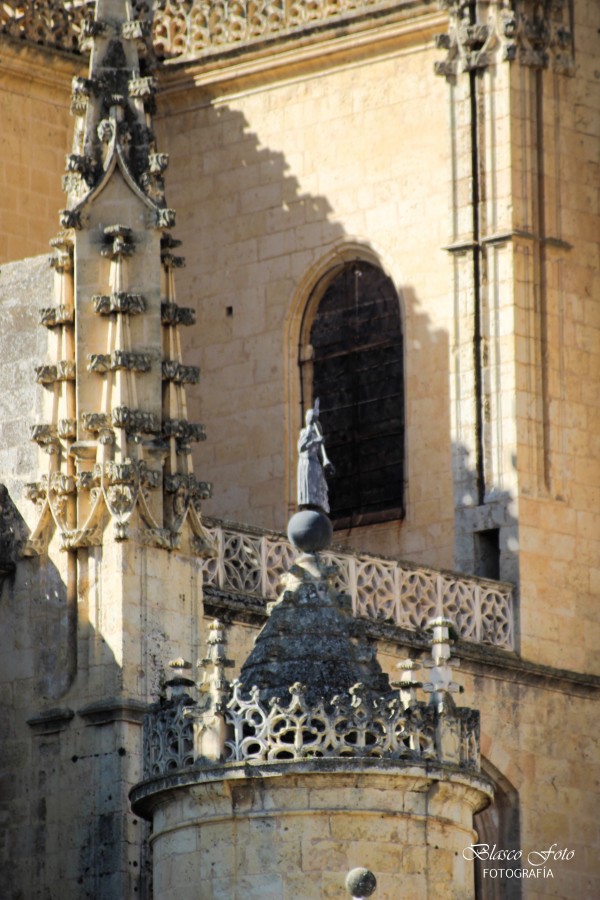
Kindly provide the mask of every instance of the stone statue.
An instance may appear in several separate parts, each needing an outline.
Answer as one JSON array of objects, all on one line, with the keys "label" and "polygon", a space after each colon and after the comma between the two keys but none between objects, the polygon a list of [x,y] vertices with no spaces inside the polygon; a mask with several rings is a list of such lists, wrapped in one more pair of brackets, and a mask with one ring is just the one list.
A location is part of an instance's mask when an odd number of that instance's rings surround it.
[{"label": "stone statue", "polygon": [[313,408],[308,410],[306,416],[306,427],[301,430],[298,445],[299,456],[298,465],[298,506],[317,507],[327,513],[329,512],[328,491],[325,473],[331,474],[335,471],[325,451],[323,435],[319,425],[319,402],[317,398]]}]

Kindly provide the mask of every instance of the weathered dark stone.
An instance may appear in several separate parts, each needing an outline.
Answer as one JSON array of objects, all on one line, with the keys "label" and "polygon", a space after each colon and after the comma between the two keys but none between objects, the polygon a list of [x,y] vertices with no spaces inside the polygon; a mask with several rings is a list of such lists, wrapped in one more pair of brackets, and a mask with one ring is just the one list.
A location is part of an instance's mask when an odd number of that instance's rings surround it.
[{"label": "weathered dark stone", "polygon": [[351,619],[342,610],[344,597],[329,584],[329,574],[314,556],[293,566],[288,577],[288,586],[279,602],[272,605],[269,619],[257,637],[254,648],[242,668],[240,680],[248,691],[255,685],[259,688],[262,700],[277,697],[287,700],[290,686],[298,681],[305,687],[308,703],[329,702],[338,694],[347,693],[352,686],[358,683],[379,696],[390,691],[389,682],[367,645],[351,636]]},{"label": "weathered dark stone", "polygon": [[368,898],[374,893],[377,883],[375,876],[371,871],[365,868],[358,867],[350,871],[346,878],[345,884],[348,891],[355,898]]}]

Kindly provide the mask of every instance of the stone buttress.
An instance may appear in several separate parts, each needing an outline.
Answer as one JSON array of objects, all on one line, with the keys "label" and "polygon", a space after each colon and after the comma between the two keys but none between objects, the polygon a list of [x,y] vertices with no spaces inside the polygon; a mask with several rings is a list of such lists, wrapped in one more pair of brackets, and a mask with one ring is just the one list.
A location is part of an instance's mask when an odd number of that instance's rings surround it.
[{"label": "stone buttress", "polygon": [[[146,22],[136,21],[127,0],[97,0],[94,17],[82,26],[91,57],[89,76],[74,78],[71,110],[75,121],[73,145],[63,183],[68,202],[60,215],[62,230],[53,242],[54,303],[42,310],[41,323],[49,332],[49,360],[35,371],[44,392],[42,421],[32,427],[32,438],[40,447],[40,478],[28,488],[39,509],[37,523],[25,547],[25,555],[61,571],[71,624],[68,676],[52,706],[41,697],[39,711],[29,722],[36,736],[60,733],[60,756],[73,761],[61,790],[73,791],[75,770],[83,788],[77,814],[81,819],[67,872],[44,875],[48,883],[72,879],[84,896],[119,898],[136,896],[143,862],[141,830],[128,810],[127,790],[139,777],[142,714],[149,699],[159,691],[160,672],[155,661],[183,646],[190,655],[196,646],[201,596],[201,558],[212,551],[201,521],[200,504],[211,488],[192,473],[191,443],[205,438],[203,427],[187,420],[186,384],[198,382],[199,370],[182,361],[179,330],[194,323],[194,311],[175,302],[174,272],[184,261],[175,252],[179,242],[170,235],[176,213],[165,204],[163,177],[169,159],[156,148],[151,118],[157,89]],[[57,812],[56,835],[63,829]]]}]

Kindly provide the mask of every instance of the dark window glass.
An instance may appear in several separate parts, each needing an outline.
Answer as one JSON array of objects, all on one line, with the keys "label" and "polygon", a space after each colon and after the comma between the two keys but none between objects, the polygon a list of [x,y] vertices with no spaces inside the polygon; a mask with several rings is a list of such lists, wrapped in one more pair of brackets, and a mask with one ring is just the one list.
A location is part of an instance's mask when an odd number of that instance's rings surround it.
[{"label": "dark window glass", "polygon": [[336,469],[336,475],[329,479],[331,517],[338,528],[401,516],[403,511],[404,445],[403,349],[398,296],[390,279],[379,268],[363,262],[347,266],[334,278],[321,299],[310,332],[312,349],[312,397],[320,400],[320,419],[328,454]]}]

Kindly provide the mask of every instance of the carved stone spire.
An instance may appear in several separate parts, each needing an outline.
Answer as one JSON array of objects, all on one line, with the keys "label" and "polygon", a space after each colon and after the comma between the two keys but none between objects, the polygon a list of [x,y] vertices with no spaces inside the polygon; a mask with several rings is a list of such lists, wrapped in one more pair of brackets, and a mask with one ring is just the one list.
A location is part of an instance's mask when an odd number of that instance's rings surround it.
[{"label": "carved stone spire", "polygon": [[106,525],[112,521],[114,539],[132,538],[169,549],[178,547],[187,529],[186,549],[203,554],[208,545],[200,520],[199,503],[211,487],[194,479],[189,442],[204,439],[203,427],[187,422],[185,384],[198,381],[199,371],[182,363],[178,327],[194,323],[193,311],[176,305],[173,272],[184,261],[171,252],[178,244],[167,231],[175,224],[175,213],[165,204],[163,176],[169,158],[157,151],[151,120],[157,83],[151,71],[152,54],[148,44],[149,23],[133,20],[130,0],[97,0],[94,19],[85,23],[83,35],[91,50],[89,77],[73,79],[72,110],[75,120],[73,145],[63,183],[68,202],[60,217],[64,230],[56,241],[56,306],[43,311],[43,322],[50,330],[51,363],[37,368],[37,378],[48,393],[45,422],[33,428],[33,438],[49,456],[48,473],[30,491],[40,505],[40,521],[29,547],[30,552],[42,551],[54,524],[66,549],[101,543]]},{"label": "carved stone spire", "polygon": [[150,71],[151,53],[147,42],[148,26],[146,22],[133,20],[129,0],[97,0],[94,20],[84,24],[84,43],[91,46],[89,78],[74,78],[71,109],[76,118],[72,153],[67,157],[67,173],[63,183],[69,202],[62,214],[63,227],[84,226],[87,205],[105,188],[117,168],[133,194],[139,198],[149,211],[148,224],[154,223],[159,227],[171,227],[175,220],[175,213],[165,207],[163,177],[168,161],[167,155],[157,153],[151,118],[158,83]]}]

